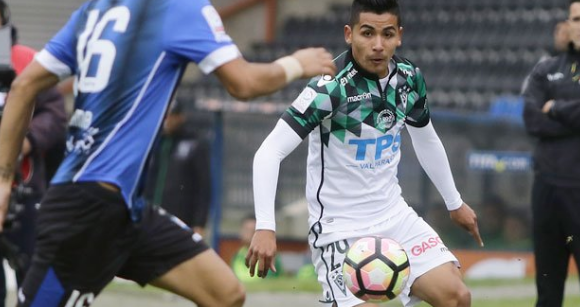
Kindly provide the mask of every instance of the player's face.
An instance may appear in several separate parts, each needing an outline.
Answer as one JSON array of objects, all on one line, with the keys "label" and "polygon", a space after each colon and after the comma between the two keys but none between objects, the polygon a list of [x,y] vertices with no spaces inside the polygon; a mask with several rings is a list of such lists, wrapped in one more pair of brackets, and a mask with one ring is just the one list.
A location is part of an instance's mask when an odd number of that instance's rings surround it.
[{"label": "player's face", "polygon": [[376,74],[381,78],[387,77],[388,72],[388,65],[390,60],[394,54],[397,47],[401,45],[402,32],[403,28],[398,26],[398,17],[390,13],[377,14],[369,12],[361,12],[359,22],[352,27],[345,25],[345,39],[348,44],[351,45],[354,58],[359,65],[368,72]]},{"label": "player's face", "polygon": [[570,5],[569,19],[568,19],[570,27],[569,28],[569,32],[571,41],[573,42],[576,49],[580,49],[580,3],[576,2]]}]

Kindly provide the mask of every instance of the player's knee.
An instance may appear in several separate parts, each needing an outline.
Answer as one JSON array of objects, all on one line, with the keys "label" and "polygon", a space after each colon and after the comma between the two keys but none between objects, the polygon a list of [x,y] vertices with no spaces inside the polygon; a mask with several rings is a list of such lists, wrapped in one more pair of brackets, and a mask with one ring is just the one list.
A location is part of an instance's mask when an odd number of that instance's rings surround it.
[{"label": "player's knee", "polygon": [[471,305],[471,293],[468,288],[464,285],[460,286],[462,287],[457,287],[452,293],[452,304],[447,306],[464,307],[470,307]]},{"label": "player's knee", "polygon": [[444,288],[436,296],[425,300],[433,306],[438,307],[471,307],[471,294],[468,288],[462,283],[461,284]]},{"label": "player's knee", "polygon": [[242,283],[239,283],[227,292],[229,293],[220,298],[222,301],[219,306],[230,307],[238,307],[243,306],[246,298],[246,293],[244,287],[240,284]]}]

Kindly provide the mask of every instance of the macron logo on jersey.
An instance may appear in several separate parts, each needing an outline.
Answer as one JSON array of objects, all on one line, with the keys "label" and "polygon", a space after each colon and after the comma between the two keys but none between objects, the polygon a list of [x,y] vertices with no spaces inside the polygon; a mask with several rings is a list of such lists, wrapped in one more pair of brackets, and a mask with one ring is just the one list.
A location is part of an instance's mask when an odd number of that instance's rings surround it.
[{"label": "macron logo on jersey", "polygon": [[364,93],[359,95],[353,96],[351,96],[347,97],[347,101],[348,103],[361,101],[361,100],[365,99],[369,99],[373,96],[369,93]]}]

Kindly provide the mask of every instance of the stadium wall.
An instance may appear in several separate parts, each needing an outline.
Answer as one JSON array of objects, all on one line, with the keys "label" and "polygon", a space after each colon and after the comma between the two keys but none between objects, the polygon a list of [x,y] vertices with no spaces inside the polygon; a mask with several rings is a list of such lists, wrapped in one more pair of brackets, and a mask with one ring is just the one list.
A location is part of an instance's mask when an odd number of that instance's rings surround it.
[{"label": "stadium wall", "polygon": [[[253,42],[262,41],[265,35],[265,30],[266,18],[263,5],[258,5],[230,18],[224,21],[226,29],[231,36],[242,50],[246,50]],[[278,5],[277,28],[281,27],[284,21],[287,16],[309,16],[324,15],[331,3],[350,3],[352,0],[318,0],[314,1],[306,0],[278,0]],[[212,2],[216,8],[224,7],[236,2],[231,0],[213,0]]]},{"label": "stadium wall", "polygon": [[[69,18],[71,13],[87,0],[60,0],[56,1],[36,0],[6,0],[12,11],[13,22],[19,27],[21,43],[40,50],[44,45],[66,22]],[[257,5],[225,21],[226,29],[243,51],[253,42],[263,40],[265,31],[264,27],[265,21],[265,16],[263,5]],[[278,0],[278,26],[281,26],[286,16],[300,16],[323,15],[327,11],[329,3],[349,3],[351,0]],[[216,8],[224,7],[233,3],[238,0],[213,0],[212,2]]]}]

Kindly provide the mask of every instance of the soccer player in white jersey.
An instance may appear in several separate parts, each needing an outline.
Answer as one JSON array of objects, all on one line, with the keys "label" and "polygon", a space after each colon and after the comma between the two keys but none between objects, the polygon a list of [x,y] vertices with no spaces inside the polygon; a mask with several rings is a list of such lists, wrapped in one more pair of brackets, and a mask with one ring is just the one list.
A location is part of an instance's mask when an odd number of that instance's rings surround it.
[{"label": "soccer player in white jersey", "polygon": [[220,17],[208,0],[95,0],[87,2],[74,12],[67,24],[53,37],[30,65],[12,84],[0,129],[0,228],[5,217],[10,194],[15,162],[34,107],[34,98],[38,92],[56,84],[62,78],[73,75],[75,79],[75,106],[69,125],[66,156],[39,208],[36,248],[31,267],[18,293],[18,307],[89,306],[104,287],[116,276],[135,281],[141,285],[150,284],[176,293],[202,306],[241,306],[245,298],[244,290],[226,263],[202,241],[201,237],[175,218],[161,210],[145,205],[142,195],[144,170],[175,89],[188,62],[195,62],[205,74],[215,73],[230,94],[242,100],[276,91],[295,79],[335,72],[332,56],[322,48],[307,48],[271,63],[250,63],[243,59],[234,43],[224,30]]},{"label": "soccer player in white jersey", "polygon": [[422,300],[434,306],[443,307],[471,306],[470,292],[462,280],[457,260],[444,244],[438,235],[403,199],[396,175],[400,156],[401,130],[407,126],[416,153],[421,164],[443,197],[453,221],[471,233],[479,244],[483,245],[478,229],[476,214],[462,199],[455,186],[444,148],[431,123],[427,104],[425,83],[420,70],[408,60],[395,55],[395,50],[401,44],[402,30],[397,0],[353,0],[350,23],[344,28],[345,38],[351,48],[335,59],[337,77],[323,76],[312,80],[283,116],[255,154],[253,179],[257,227],[245,261],[252,275],[264,276],[271,270],[276,248],[274,205],[280,162],[289,154],[309,135],[306,196],[309,212],[309,241],[313,260],[323,291],[322,303],[327,306],[375,306],[359,300],[346,289],[342,276],[342,263],[347,249],[357,238],[374,235],[388,237],[401,243],[410,258],[411,277],[400,298],[405,306],[412,306]]}]

